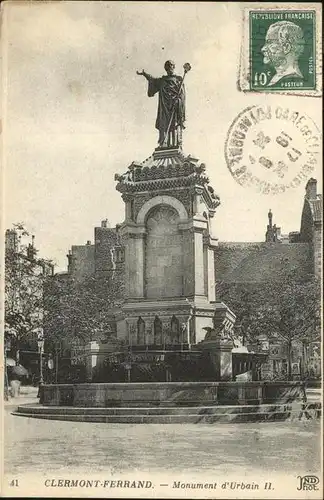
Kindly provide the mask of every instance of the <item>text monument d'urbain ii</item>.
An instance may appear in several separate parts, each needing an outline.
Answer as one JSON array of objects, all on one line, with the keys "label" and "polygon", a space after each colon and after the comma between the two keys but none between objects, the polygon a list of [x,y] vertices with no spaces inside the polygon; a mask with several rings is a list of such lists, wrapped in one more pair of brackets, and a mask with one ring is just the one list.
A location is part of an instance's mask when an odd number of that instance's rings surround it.
[{"label": "text monument d'urbain ii", "polygon": [[[125,244],[125,298],[122,308],[122,314],[117,321],[117,336],[130,350],[129,363],[155,363],[163,359],[168,367],[166,380],[178,380],[198,377],[186,369],[181,373],[179,361],[191,361],[206,350],[217,353],[211,356],[219,379],[232,379],[231,350],[233,346],[232,333],[235,316],[224,304],[215,301],[215,278],[214,251],[218,241],[211,233],[211,220],[220,202],[209,182],[204,164],[191,155],[185,155],[182,150],[182,133],[185,121],[185,96],[184,79],[191,66],[186,62],[183,77],[175,75],[175,64],[169,60],[164,65],[167,75],[157,79],[142,71],[136,72],[148,80],[148,97],[158,93],[158,108],[156,126],[159,132],[158,145],[151,156],[141,162],[132,162],[125,174],[114,176],[118,182],[116,188],[122,195],[125,206],[125,219],[120,230]],[[226,362],[219,360],[220,350],[226,358]]]}]

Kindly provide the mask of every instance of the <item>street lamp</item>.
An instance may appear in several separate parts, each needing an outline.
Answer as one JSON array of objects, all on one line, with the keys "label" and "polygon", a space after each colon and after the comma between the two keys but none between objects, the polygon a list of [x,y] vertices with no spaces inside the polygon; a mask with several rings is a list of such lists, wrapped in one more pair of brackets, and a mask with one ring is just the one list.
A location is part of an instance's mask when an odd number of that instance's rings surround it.
[{"label": "street lamp", "polygon": [[125,366],[125,368],[127,372],[127,382],[130,383],[131,381],[131,370],[132,366],[131,363],[126,363]]},{"label": "street lamp", "polygon": [[4,344],[4,373],[5,381],[4,379],[5,384],[4,391],[4,397],[7,402],[9,398],[9,383],[8,376],[7,357],[7,351],[9,351],[11,347],[11,340],[5,337]]},{"label": "street lamp", "polygon": [[43,364],[42,360],[44,347],[44,341],[43,334],[39,334],[38,337],[37,343],[38,345],[38,349],[40,357],[40,378],[39,385],[43,385],[44,382],[43,377]]}]

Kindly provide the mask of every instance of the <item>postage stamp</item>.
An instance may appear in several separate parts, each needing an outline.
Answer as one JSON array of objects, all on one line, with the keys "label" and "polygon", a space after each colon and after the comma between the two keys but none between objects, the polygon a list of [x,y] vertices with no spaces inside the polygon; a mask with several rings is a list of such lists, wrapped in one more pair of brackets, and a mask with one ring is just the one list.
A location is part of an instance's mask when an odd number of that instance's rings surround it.
[{"label": "postage stamp", "polygon": [[292,10],[288,8],[249,9],[245,12],[244,31],[244,49],[242,53],[243,59],[241,68],[243,72],[240,83],[241,89],[258,92],[281,92],[294,94],[298,93],[310,95],[319,95],[321,86],[320,79],[320,66],[321,52],[318,46],[320,35],[320,29],[319,24],[320,12],[310,5],[308,8]]},{"label": "postage stamp", "polygon": [[315,89],[316,83],[316,57],[315,50],[316,30],[315,25],[316,11],[289,11],[265,12],[251,11],[249,15],[250,27],[249,33],[251,70],[250,79],[250,89],[262,90],[266,87],[269,91],[286,88],[292,89],[301,88],[306,90]]},{"label": "postage stamp", "polygon": [[225,145],[225,156],[227,165],[233,177],[240,185],[254,188],[258,192],[264,194],[276,194],[283,193],[287,190],[298,186],[305,181],[312,173],[318,161],[320,153],[320,134],[314,122],[307,115],[292,108],[267,105],[265,106],[252,106],[245,109],[238,115],[230,126]]}]

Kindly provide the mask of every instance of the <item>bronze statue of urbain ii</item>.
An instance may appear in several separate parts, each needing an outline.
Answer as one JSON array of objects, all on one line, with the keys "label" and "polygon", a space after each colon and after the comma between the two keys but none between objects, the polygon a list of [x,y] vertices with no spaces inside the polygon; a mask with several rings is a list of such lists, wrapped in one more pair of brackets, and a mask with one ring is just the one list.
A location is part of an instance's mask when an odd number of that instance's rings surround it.
[{"label": "bronze statue of urbain ii", "polygon": [[176,147],[181,146],[182,140],[182,131],[185,127],[185,93],[184,80],[185,74],[192,68],[188,62],[184,66],[184,73],[183,77],[175,74],[175,65],[173,61],[167,60],[164,66],[167,74],[159,78],[154,78],[143,70],[136,73],[144,76],[148,82],[148,96],[152,98],[158,91],[159,95],[158,111],[155,125],[159,132],[159,137],[158,142],[160,147]]}]

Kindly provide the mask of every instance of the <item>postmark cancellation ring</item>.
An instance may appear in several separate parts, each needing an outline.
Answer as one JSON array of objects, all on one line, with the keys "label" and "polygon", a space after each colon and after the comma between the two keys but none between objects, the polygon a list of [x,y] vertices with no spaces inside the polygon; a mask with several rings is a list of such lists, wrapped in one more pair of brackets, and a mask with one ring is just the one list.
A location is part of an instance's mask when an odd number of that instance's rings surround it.
[{"label": "postmark cancellation ring", "polygon": [[320,149],[321,139],[319,130],[311,118],[295,109],[286,107],[266,105],[267,106],[249,106],[239,113],[230,126],[225,143],[225,157],[227,165],[234,179],[242,186],[252,188],[260,193],[274,195],[282,193],[303,183],[312,176],[320,157]]}]

